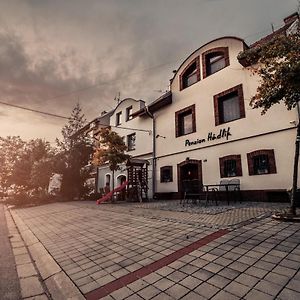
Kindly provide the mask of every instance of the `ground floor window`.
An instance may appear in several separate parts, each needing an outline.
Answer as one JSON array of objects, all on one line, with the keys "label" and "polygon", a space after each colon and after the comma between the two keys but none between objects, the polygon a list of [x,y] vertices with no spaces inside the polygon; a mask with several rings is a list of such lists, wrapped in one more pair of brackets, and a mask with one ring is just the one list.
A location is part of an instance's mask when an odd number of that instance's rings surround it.
[{"label": "ground floor window", "polygon": [[173,180],[173,170],[172,166],[165,166],[160,168],[160,181],[163,182],[172,182]]},{"label": "ground floor window", "polygon": [[257,175],[270,174],[277,173],[276,171],[276,167],[274,151],[273,149],[267,149],[262,150],[257,150],[247,154],[248,163],[249,175]]},{"label": "ground floor window", "polygon": [[242,176],[241,156],[242,155],[228,155],[230,156],[226,156],[219,158],[220,168],[220,174],[221,178],[228,177]]}]

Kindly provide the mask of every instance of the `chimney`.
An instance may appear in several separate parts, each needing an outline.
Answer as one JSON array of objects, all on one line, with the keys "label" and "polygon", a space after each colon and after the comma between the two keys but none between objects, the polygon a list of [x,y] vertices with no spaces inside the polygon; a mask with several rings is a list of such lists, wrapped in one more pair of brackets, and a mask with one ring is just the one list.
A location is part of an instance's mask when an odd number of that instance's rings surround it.
[{"label": "chimney", "polygon": [[295,21],[295,20],[299,18],[298,12],[296,12],[292,14],[285,18],[284,19],[284,23],[286,24],[290,24]]}]

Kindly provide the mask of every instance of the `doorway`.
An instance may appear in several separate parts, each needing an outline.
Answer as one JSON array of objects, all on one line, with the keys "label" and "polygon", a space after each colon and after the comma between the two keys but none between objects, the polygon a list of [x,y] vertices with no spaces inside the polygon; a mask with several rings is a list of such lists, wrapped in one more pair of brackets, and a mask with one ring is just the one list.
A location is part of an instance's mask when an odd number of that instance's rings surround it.
[{"label": "doorway", "polygon": [[184,186],[186,182],[192,182],[196,183],[199,187],[203,185],[202,176],[202,164],[201,160],[192,160],[188,159],[184,161],[177,165],[178,177],[178,191],[181,198],[183,196]]}]

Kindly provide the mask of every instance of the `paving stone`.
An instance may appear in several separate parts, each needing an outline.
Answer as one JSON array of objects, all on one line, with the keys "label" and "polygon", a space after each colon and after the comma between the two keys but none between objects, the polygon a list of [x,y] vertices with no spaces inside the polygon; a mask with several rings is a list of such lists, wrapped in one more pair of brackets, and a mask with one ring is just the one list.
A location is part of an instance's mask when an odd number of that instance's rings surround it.
[{"label": "paving stone", "polygon": [[228,268],[226,268],[222,270],[217,274],[219,275],[232,280],[238,276],[241,272]]},{"label": "paving stone", "polygon": [[26,300],[48,300],[49,299],[46,294],[41,294],[43,295],[33,296],[35,297],[26,298]]},{"label": "paving stone", "polygon": [[206,298],[192,291],[191,291],[182,298],[180,299],[183,300],[205,300]]},{"label": "paving stone", "polygon": [[20,279],[21,293],[23,298],[36,296],[41,294],[45,292],[44,291],[40,282],[37,276],[31,276],[33,277],[22,278]]},{"label": "paving stone", "polygon": [[[253,289],[245,296],[244,295],[244,299],[249,300],[274,300],[274,296],[273,298],[272,296],[257,290]],[[289,299],[290,298],[286,298],[285,300]]]},{"label": "paving stone", "polygon": [[153,286],[148,286],[143,289],[137,292],[142,298],[146,300],[151,299],[160,293],[160,290],[156,288]]},{"label": "paving stone", "polygon": [[265,280],[261,280],[255,287],[255,289],[259,290],[270,295],[275,296],[279,293],[278,292],[282,289],[282,286],[276,284]]},{"label": "paving stone", "polygon": [[241,284],[237,282],[232,282],[223,289],[230,293],[241,298],[248,293],[251,288],[251,287]]},{"label": "paving stone", "polygon": [[[186,276],[187,278],[187,274],[184,273],[179,271],[174,271],[174,272],[170,274],[165,278],[167,278],[175,282],[175,283],[180,281],[184,279]],[[196,274],[198,272],[197,270]]]},{"label": "paving stone", "polygon": [[132,292],[128,287],[124,287],[122,288],[117,290],[111,293],[110,296],[111,296],[115,299],[118,300],[122,300],[132,295],[133,294],[133,290]]},{"label": "paving stone", "polygon": [[126,286],[135,292],[139,291],[140,290],[145,288],[145,287],[149,286],[149,283],[148,283],[141,279],[140,279],[136,281],[135,281],[132,283]]},{"label": "paving stone", "polygon": [[205,281],[212,277],[215,274],[211,272],[203,269],[201,269],[193,273],[193,277],[195,277],[203,281]]},{"label": "paving stone", "polygon": [[189,276],[180,281],[180,284],[186,287],[191,290],[200,285],[203,281],[197,278],[192,276]]},{"label": "paving stone", "polygon": [[289,277],[275,273],[271,272],[267,274],[264,278],[266,280],[277,284],[282,286],[286,285],[286,284],[290,279]]},{"label": "paving stone", "polygon": [[224,299],[236,300],[240,299],[240,298],[233,295],[223,290],[221,290],[221,291],[217,293],[214,297],[210,298],[213,300],[226,300]]},{"label": "paving stone", "polygon": [[223,266],[215,263],[209,263],[209,264],[203,267],[203,269],[207,270],[213,273],[217,273],[224,268]]},{"label": "paving stone", "polygon": [[195,289],[194,290],[195,292],[206,298],[210,298],[216,294],[220,289],[208,283],[204,282]]},{"label": "paving stone", "polygon": [[262,278],[269,272],[267,271],[259,268],[253,267],[248,268],[245,272],[246,274],[254,276],[258,278]]},{"label": "paving stone", "polygon": [[281,300],[299,300],[300,298],[300,293],[297,292],[289,289],[288,288],[284,288],[278,296],[277,298]]},{"label": "paving stone", "polygon": [[160,293],[153,298],[150,300],[174,300],[174,298],[165,293]]},{"label": "paving stone", "polygon": [[213,285],[221,289],[228,285],[231,281],[228,279],[222,276],[218,275],[215,275],[212,277],[207,281],[208,283]]},{"label": "paving stone", "polygon": [[286,287],[286,288],[296,291],[300,293],[300,280],[298,280],[292,279],[288,284]]},{"label": "paving stone", "polygon": [[29,264],[18,265],[17,267],[18,277],[21,278],[30,277],[36,275],[37,275],[37,273],[33,264],[31,263],[27,263]]},{"label": "paving stone", "polygon": [[[174,283],[174,282],[166,278],[163,278],[159,280],[153,284],[155,287],[162,291],[164,291],[169,288],[176,283]],[[181,283],[182,285],[182,282]]]},{"label": "paving stone", "polygon": [[297,272],[293,269],[287,268],[279,265],[275,267],[272,271],[272,272],[277,273],[281,275],[287,276],[290,277],[291,277]]},{"label": "paving stone", "polygon": [[235,280],[235,281],[247,286],[251,287],[251,288],[257,284],[257,281],[258,283],[260,279],[256,277],[243,273],[239,275]]},{"label": "paving stone", "polygon": [[183,286],[179,284],[176,284],[174,285],[165,291],[165,293],[166,293],[172,297],[176,299],[179,299],[188,293],[190,290]]}]

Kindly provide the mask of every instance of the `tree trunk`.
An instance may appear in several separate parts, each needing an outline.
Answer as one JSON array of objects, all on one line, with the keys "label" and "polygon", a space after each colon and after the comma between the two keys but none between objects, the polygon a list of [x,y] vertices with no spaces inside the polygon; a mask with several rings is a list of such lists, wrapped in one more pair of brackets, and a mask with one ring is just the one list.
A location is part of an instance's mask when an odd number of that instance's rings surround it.
[{"label": "tree trunk", "polygon": [[300,122],[298,122],[297,129],[297,133],[295,145],[294,167],[293,174],[293,182],[291,194],[290,205],[290,212],[292,215],[296,215],[296,194],[297,190],[298,172],[299,153],[300,133]]}]

